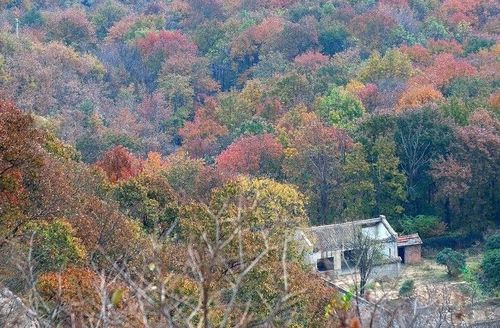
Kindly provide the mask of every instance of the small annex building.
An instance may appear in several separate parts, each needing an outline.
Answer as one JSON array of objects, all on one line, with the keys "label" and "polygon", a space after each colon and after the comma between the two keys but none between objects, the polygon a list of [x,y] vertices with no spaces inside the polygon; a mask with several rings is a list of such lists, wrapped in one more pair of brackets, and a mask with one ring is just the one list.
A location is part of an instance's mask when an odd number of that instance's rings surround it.
[{"label": "small annex building", "polygon": [[[417,234],[408,236],[399,236],[394,230],[384,216],[381,215],[376,218],[343,223],[318,226],[314,226],[300,232],[300,238],[303,239],[308,247],[306,262],[315,268],[315,270],[320,272],[329,271],[337,275],[351,273],[354,265],[351,255],[356,248],[356,242],[353,237],[360,232],[364,235],[368,236],[377,242],[379,250],[382,254],[383,260],[378,271],[390,271],[395,274],[399,274],[399,265],[402,261],[399,252],[399,240],[401,240],[401,251],[407,260],[413,263],[419,262],[421,241]],[[406,239],[402,237],[412,237]],[[408,239],[408,244],[404,243]]]},{"label": "small annex building", "polygon": [[407,264],[415,264],[421,262],[421,254],[422,240],[418,234],[413,234],[409,235],[399,236],[397,241],[398,255],[402,260],[402,263]]}]

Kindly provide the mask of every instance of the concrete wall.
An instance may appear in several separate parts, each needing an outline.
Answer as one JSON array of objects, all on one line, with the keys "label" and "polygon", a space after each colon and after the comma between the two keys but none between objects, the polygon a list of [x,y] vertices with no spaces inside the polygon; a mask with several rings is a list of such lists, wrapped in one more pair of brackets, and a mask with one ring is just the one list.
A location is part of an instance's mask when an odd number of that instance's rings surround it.
[{"label": "concrete wall", "polygon": [[[376,279],[393,278],[399,276],[400,272],[401,266],[399,262],[395,263],[391,263],[374,266],[372,269],[372,272],[370,276],[370,280]],[[342,276],[351,275],[358,272],[357,270],[346,270],[342,271],[334,271],[334,275],[338,276]]]},{"label": "concrete wall", "polygon": [[405,264],[413,264],[421,262],[421,245],[413,245],[411,246],[406,246],[404,250]]},{"label": "concrete wall", "polygon": [[307,263],[315,267],[313,268],[316,269],[317,260],[321,259],[321,252],[314,252],[316,253],[309,254],[306,259]]},{"label": "concrete wall", "polygon": [[378,266],[373,267],[372,272],[371,279],[375,279],[392,278],[399,276],[400,270],[400,263],[391,263],[389,264],[385,264]]}]

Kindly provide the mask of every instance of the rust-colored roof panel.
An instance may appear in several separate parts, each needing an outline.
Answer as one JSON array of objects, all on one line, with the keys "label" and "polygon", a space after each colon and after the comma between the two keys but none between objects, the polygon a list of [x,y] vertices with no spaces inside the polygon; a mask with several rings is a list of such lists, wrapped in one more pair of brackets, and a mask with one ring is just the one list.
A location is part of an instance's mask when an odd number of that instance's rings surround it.
[{"label": "rust-colored roof panel", "polygon": [[412,234],[408,235],[398,236],[397,244],[398,246],[402,246],[421,245],[423,242],[417,232],[416,234]]}]

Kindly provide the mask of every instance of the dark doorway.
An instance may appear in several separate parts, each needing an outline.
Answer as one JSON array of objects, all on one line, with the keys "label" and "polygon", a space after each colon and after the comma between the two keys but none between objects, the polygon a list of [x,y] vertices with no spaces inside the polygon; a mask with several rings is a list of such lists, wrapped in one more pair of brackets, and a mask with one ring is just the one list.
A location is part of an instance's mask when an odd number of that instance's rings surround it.
[{"label": "dark doorway", "polygon": [[317,260],[317,270],[321,272],[325,271],[329,271],[334,269],[334,257],[330,257],[328,258],[324,258]]},{"label": "dark doorway", "polygon": [[398,247],[398,255],[402,260],[403,265],[405,262],[405,248],[403,247]]},{"label": "dark doorway", "polygon": [[357,258],[359,255],[359,251],[357,252],[354,250],[347,250],[343,252],[343,260],[341,265],[343,271],[349,270],[353,270],[358,264]]}]

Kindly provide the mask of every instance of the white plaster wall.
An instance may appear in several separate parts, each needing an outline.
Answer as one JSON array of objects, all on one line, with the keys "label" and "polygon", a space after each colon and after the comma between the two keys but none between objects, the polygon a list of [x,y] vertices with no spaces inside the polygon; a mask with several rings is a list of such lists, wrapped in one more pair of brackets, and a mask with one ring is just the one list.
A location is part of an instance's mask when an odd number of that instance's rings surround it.
[{"label": "white plaster wall", "polygon": [[372,238],[379,239],[378,225],[376,226],[366,227],[362,228],[362,232],[363,234],[371,237]]},{"label": "white plaster wall", "polygon": [[307,259],[308,263],[312,265],[316,268],[317,262],[317,260],[321,259],[321,252],[316,252],[308,255],[306,261]]},{"label": "white plaster wall", "polygon": [[383,245],[382,250],[381,250],[383,254],[389,257],[396,257],[397,255],[397,246],[396,242],[388,242]]},{"label": "white plaster wall", "polygon": [[391,236],[390,232],[387,229],[384,224],[380,223],[374,226],[366,227],[362,228],[362,232],[366,235],[367,235],[373,238],[379,239],[383,239],[387,238]]},{"label": "white plaster wall", "polygon": [[378,236],[380,239],[384,239],[390,237],[391,235],[389,231],[387,229],[384,224],[380,223],[377,226]]}]

